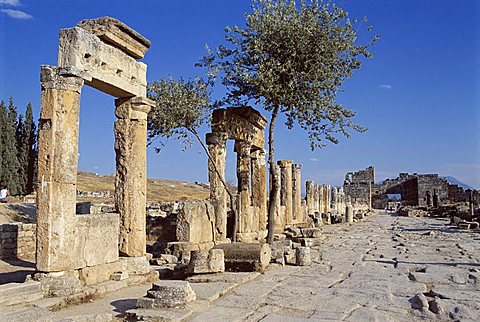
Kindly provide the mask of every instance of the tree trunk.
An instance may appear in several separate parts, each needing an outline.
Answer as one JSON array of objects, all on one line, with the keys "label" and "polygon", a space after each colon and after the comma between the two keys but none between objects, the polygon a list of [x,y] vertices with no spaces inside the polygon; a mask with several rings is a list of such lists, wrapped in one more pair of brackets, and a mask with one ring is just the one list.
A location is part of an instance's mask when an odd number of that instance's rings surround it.
[{"label": "tree trunk", "polygon": [[270,178],[271,178],[270,187],[269,201],[268,214],[268,228],[267,241],[270,245],[273,244],[274,231],[275,227],[275,205],[277,201],[279,189],[279,180],[277,171],[275,170],[274,149],[274,132],[275,122],[278,115],[279,110],[279,106],[275,106],[272,112],[271,120],[269,126],[268,136],[268,140],[269,158],[268,158]]},{"label": "tree trunk", "polygon": [[233,231],[234,231],[233,235],[233,239],[234,243],[236,241],[237,219],[236,203],[234,202],[234,198],[225,181],[222,174],[220,174],[216,164],[213,159],[207,147],[195,129],[187,129],[192,133],[193,133],[201,145],[205,152],[209,160],[212,164],[214,169],[223,185],[228,195],[229,195],[231,208],[233,215],[233,220],[234,224]]}]

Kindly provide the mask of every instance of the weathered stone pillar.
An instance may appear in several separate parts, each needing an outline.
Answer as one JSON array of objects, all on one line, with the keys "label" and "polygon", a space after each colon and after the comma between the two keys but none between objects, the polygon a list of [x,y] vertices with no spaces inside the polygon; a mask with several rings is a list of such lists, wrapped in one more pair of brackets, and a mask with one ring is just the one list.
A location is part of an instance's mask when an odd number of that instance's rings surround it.
[{"label": "weathered stone pillar", "polygon": [[155,102],[143,97],[115,99],[115,113],[118,119],[115,123],[114,129],[115,135],[116,168],[115,189],[115,204],[120,216],[119,252],[122,256],[133,257],[144,256],[146,251],[146,198],[147,194],[146,149],[147,114]]},{"label": "weathered stone pillar", "polygon": [[[226,190],[213,165],[210,159],[208,163],[210,190],[210,199],[214,208],[215,214],[215,235],[214,237],[215,241],[222,242],[227,239],[227,203],[228,195]],[[206,142],[208,145],[209,152],[220,174],[225,178],[226,156],[226,141],[228,137],[226,133],[222,132],[216,132],[214,133],[208,133],[206,137]]]},{"label": "weathered stone pillar", "polygon": [[251,156],[252,160],[252,203],[254,207],[253,224],[253,230],[259,232],[259,239],[263,238],[267,229],[268,216],[267,195],[267,182],[265,152],[264,150],[258,150],[253,152]]},{"label": "weathered stone pillar", "polygon": [[75,255],[72,251],[75,247],[75,237],[76,189],[78,158],[78,135],[80,94],[84,81],[80,77],[61,73],[60,68],[49,66],[42,66],[41,73],[41,82],[42,88],[38,148],[37,228],[36,266],[38,271],[45,272],[65,271],[74,268],[75,262]]},{"label": "weathered stone pillar", "polygon": [[293,164],[292,169],[292,199],[293,197],[292,204],[292,211],[293,221],[301,223],[305,221],[304,215],[302,207],[301,184],[301,169],[302,165],[298,164]]},{"label": "weathered stone pillar", "polygon": [[293,205],[292,190],[292,160],[281,160],[277,162],[280,167],[281,175],[281,183],[280,200],[282,206],[285,206],[285,225],[289,225],[293,223],[292,207]]},{"label": "weathered stone pillar", "polygon": [[314,215],[315,213],[315,191],[316,189],[314,181],[306,181],[306,201],[309,215]]},{"label": "weathered stone pillar", "polygon": [[323,193],[323,185],[316,185],[316,191],[315,189],[316,195],[315,200],[316,204],[316,208],[319,213],[321,214],[324,212]]},{"label": "weathered stone pillar", "polygon": [[250,233],[252,225],[250,189],[251,183],[251,145],[249,142],[241,141],[235,141],[235,150],[237,154],[237,172],[238,194],[238,219],[237,224],[238,233]]},{"label": "weathered stone pillar", "polygon": [[[276,196],[274,196],[275,203],[274,204],[275,224],[274,229],[275,233],[283,233],[285,226],[284,210],[282,210],[281,203],[281,197],[280,199],[282,187],[280,171],[280,166],[276,165],[274,167],[274,171],[276,175],[277,178],[279,178],[279,188],[276,192]],[[272,178],[270,175],[270,193],[272,193],[271,184],[272,186]]]}]

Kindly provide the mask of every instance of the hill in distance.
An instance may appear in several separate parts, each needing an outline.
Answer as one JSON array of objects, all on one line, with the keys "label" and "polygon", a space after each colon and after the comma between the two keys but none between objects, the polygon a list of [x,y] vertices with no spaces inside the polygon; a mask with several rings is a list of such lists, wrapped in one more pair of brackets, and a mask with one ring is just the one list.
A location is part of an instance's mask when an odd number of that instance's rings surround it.
[{"label": "hill in distance", "polygon": [[[210,193],[208,185],[171,180],[155,179],[147,179],[147,202],[166,202],[186,200],[204,200],[208,198]],[[89,192],[100,191],[109,191],[112,198],[114,194],[114,187],[115,175],[98,175],[94,173],[79,170],[77,180],[77,190]]]}]

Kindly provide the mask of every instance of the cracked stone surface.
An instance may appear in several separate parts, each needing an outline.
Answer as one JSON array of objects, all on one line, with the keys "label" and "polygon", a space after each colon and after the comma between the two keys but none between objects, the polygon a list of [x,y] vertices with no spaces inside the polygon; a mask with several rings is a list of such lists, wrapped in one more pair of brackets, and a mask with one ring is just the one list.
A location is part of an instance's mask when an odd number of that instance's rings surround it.
[{"label": "cracked stone surface", "polygon": [[321,257],[308,267],[288,267],[268,271],[255,279],[232,290],[212,303],[208,309],[194,314],[189,318],[193,321],[334,321],[423,321],[427,319],[446,321],[480,321],[480,235],[478,231],[464,231],[448,227],[448,219],[402,217],[382,212],[351,225],[322,226],[323,234],[328,236],[322,245],[317,247]]}]

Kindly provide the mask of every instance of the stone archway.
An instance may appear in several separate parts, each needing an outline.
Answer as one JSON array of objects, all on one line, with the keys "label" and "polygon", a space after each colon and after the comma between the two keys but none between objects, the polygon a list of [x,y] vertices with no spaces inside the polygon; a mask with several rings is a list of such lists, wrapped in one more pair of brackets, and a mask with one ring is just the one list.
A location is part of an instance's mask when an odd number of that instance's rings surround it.
[{"label": "stone archway", "polygon": [[[118,270],[119,266],[105,266],[119,261],[119,256],[140,258],[148,264],[145,258],[146,235],[145,229],[146,189],[146,124],[147,114],[154,103],[146,98],[146,64],[136,60],[143,58],[150,45],[148,40],[132,29],[114,18],[105,17],[80,21],[75,27],[60,30],[58,66],[41,66],[41,83],[42,87],[39,138],[37,209],[37,242],[36,263],[38,271],[47,273],[71,271],[80,271],[96,267],[101,271]],[[97,215],[77,216],[75,211],[78,155],[78,131],[80,107],[80,96],[83,85],[90,86],[115,97],[115,113],[117,117],[114,128],[115,134],[116,169],[115,198],[117,213]],[[107,280],[110,275],[104,273]]]}]

